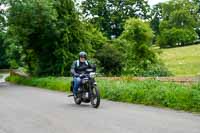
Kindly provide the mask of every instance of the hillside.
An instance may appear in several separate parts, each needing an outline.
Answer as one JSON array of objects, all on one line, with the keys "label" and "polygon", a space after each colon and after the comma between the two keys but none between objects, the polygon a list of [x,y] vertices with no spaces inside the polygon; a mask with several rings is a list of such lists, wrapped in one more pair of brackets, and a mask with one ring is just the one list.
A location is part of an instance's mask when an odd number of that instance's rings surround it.
[{"label": "hillside", "polygon": [[176,48],[162,49],[161,59],[163,60],[169,70],[176,76],[191,76],[200,75],[200,45],[191,45],[193,46],[180,47]]}]

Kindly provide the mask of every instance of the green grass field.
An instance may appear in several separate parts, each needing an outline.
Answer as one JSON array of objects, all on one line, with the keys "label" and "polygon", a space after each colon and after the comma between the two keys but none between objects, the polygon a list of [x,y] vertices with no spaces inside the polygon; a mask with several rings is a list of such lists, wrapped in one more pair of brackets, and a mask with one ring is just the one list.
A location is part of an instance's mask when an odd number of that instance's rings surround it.
[{"label": "green grass field", "polygon": [[166,49],[162,49],[161,59],[163,60],[169,70],[176,76],[193,76],[200,75],[200,43],[199,45],[195,45],[183,47],[172,48]]}]

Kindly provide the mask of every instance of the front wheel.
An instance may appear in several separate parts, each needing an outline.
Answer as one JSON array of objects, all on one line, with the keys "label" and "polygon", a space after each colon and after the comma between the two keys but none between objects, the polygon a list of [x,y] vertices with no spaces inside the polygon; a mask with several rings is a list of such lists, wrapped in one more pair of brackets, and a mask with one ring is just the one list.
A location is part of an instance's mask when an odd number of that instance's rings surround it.
[{"label": "front wheel", "polygon": [[91,99],[91,103],[94,108],[98,108],[100,104],[100,94],[98,89],[97,86],[94,86],[92,90]]},{"label": "front wheel", "polygon": [[74,96],[74,102],[78,105],[80,105],[82,101],[80,100],[82,99],[77,96]]}]

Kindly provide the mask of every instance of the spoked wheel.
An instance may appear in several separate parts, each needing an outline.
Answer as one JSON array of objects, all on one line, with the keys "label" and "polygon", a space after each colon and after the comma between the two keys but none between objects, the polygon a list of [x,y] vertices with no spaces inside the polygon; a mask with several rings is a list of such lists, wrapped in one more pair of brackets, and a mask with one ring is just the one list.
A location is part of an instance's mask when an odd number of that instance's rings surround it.
[{"label": "spoked wheel", "polygon": [[82,99],[77,96],[74,96],[74,102],[79,105],[80,105],[82,101],[80,100]]},{"label": "spoked wheel", "polygon": [[79,98],[75,98],[74,96],[74,100],[76,104],[80,105],[81,103],[81,99]]},{"label": "spoked wheel", "polygon": [[97,86],[93,86],[95,87],[92,89],[91,99],[91,103],[94,108],[98,108],[100,104],[100,94],[98,89]]}]

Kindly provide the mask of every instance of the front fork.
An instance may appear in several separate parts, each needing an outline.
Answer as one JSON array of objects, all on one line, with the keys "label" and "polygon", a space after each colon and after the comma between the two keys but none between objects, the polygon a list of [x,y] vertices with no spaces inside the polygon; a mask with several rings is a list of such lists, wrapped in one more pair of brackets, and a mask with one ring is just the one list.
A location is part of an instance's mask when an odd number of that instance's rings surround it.
[{"label": "front fork", "polygon": [[94,86],[96,86],[97,85],[95,80],[93,78],[89,83],[89,88],[90,96],[90,100],[93,96],[93,90]]}]

